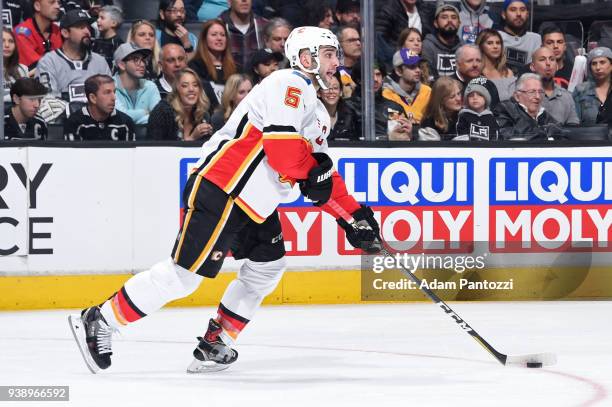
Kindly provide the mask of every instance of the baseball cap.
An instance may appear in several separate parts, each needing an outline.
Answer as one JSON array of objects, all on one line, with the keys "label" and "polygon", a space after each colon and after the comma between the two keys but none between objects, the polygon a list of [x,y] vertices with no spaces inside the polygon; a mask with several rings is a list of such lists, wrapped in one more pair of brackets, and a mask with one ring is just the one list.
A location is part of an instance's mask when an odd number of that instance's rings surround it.
[{"label": "baseball cap", "polygon": [[438,17],[438,15],[444,11],[454,11],[458,16],[459,14],[459,10],[454,5],[448,4],[440,4],[436,9],[434,17],[434,19]]},{"label": "baseball cap", "polygon": [[512,3],[517,2],[521,2],[525,4],[527,6],[529,6],[529,0],[504,0],[503,7],[504,12]]},{"label": "baseball cap", "polygon": [[593,60],[594,59],[600,57],[606,57],[611,60],[612,60],[612,51],[610,48],[606,47],[598,47],[593,49],[588,53],[587,57],[588,65],[590,65]]},{"label": "baseball cap", "polygon": [[152,52],[150,49],[145,48],[141,48],[132,43],[128,42],[123,44],[118,47],[114,53],[114,59],[115,63],[123,61],[129,56],[135,53],[139,53],[144,55],[146,57],[150,56]]},{"label": "baseball cap", "polygon": [[252,67],[255,67],[256,65],[265,63],[269,61],[275,60],[280,63],[285,57],[279,52],[275,52],[268,48],[258,50],[252,55],[251,64]]},{"label": "baseball cap", "polygon": [[60,28],[65,29],[80,23],[85,22],[91,24],[93,20],[88,13],[82,10],[78,9],[74,9],[64,14],[60,21]]},{"label": "baseball cap", "polygon": [[394,67],[398,67],[404,65],[411,65],[409,66],[417,65],[421,61],[421,57],[407,48],[402,48],[393,55],[392,62]]}]

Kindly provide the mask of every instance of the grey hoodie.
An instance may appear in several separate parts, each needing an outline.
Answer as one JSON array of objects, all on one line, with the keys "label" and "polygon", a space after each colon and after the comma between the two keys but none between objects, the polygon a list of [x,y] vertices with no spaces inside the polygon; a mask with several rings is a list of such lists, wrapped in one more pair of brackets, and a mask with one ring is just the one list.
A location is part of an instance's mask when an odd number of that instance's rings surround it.
[{"label": "grey hoodie", "polygon": [[455,74],[456,64],[455,52],[463,44],[457,37],[457,42],[452,46],[450,47],[440,41],[436,35],[432,34],[428,34],[423,41],[422,54],[423,58],[427,60],[433,69],[433,73],[436,78],[440,76],[449,76]]},{"label": "grey hoodie", "polygon": [[384,79],[383,86],[384,89],[389,89],[400,96],[405,99],[408,104],[411,104],[418,95],[420,90],[421,84],[420,82],[417,82],[413,90],[410,94],[406,93],[397,82],[392,79],[392,78],[388,76]]},{"label": "grey hoodie", "polygon": [[477,10],[472,9],[468,4],[466,0],[461,0],[459,18],[460,16],[460,25],[458,34],[462,41],[467,44],[471,44],[475,43],[477,37],[480,32],[487,28],[491,28],[494,23],[489,14],[489,8],[486,4],[486,0],[483,0]]}]

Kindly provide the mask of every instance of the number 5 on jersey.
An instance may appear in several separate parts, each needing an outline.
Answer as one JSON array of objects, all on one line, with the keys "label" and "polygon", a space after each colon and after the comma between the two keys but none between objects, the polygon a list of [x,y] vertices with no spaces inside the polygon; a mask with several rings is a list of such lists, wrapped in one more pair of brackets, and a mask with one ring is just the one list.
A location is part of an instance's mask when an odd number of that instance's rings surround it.
[{"label": "number 5 on jersey", "polygon": [[294,87],[288,87],[286,91],[285,97],[284,101],[285,105],[289,106],[293,108],[297,108],[299,104],[302,91],[298,88]]}]

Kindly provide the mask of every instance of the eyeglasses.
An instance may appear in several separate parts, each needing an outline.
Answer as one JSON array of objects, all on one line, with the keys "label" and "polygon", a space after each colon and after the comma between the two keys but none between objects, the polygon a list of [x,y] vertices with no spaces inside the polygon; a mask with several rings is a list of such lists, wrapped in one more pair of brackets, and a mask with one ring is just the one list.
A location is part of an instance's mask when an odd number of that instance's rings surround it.
[{"label": "eyeglasses", "polygon": [[519,90],[519,92],[527,94],[530,97],[539,96],[543,96],[545,92],[542,90],[530,90],[526,91],[522,90]]},{"label": "eyeglasses", "polygon": [[142,57],[135,57],[127,59],[127,62],[132,62],[135,64],[141,64],[146,65],[148,61],[148,58]]},{"label": "eyeglasses", "polygon": [[339,93],[340,91],[340,87],[329,87],[328,89],[324,90],[323,91],[323,92],[332,93]]},{"label": "eyeglasses", "polygon": [[166,9],[165,11],[171,14],[185,14],[185,8],[168,8],[170,9]]}]

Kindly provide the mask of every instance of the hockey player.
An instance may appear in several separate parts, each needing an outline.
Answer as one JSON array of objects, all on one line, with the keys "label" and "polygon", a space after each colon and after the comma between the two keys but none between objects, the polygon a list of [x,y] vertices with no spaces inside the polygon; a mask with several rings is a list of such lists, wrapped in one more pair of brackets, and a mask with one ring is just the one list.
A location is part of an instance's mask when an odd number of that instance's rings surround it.
[{"label": "hockey player", "polygon": [[[347,191],[343,180],[333,168],[331,160],[326,153],[330,119],[324,106],[317,98],[317,88],[326,89],[339,64],[338,55],[339,46],[336,36],[328,30],[315,27],[300,27],[292,31],[285,45],[286,55],[293,69],[276,71],[266,78],[249,93],[232,114],[226,124],[204,144],[201,158],[189,179],[183,193],[186,212],[171,257],[130,278],[120,290],[101,305],[82,310],[82,314],[69,316],[71,328],[87,365],[93,373],[111,365],[111,338],[114,331],[157,310],[170,301],[187,296],[199,286],[203,277],[214,278],[220,270],[224,259],[230,248],[236,259],[245,259],[236,279],[230,283],[220,302],[216,318],[212,319],[193,353],[194,358],[187,371],[193,373],[222,370],[237,359],[238,353],[232,347],[239,333],[253,317],[261,302],[277,285],[285,269],[284,244],[277,207],[297,183],[303,195],[337,219],[352,246],[371,252],[377,252],[379,227],[370,208],[359,205]],[[353,223],[346,222],[347,214],[352,214]]]}]

